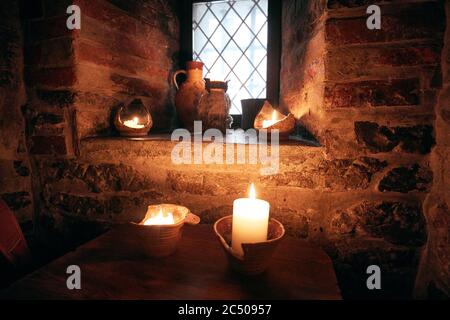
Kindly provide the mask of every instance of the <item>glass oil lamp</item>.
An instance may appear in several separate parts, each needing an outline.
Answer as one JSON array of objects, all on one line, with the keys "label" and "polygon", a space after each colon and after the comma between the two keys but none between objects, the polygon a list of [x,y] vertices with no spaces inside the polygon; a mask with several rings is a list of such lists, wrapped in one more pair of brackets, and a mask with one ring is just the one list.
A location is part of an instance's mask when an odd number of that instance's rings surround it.
[{"label": "glass oil lamp", "polygon": [[116,128],[119,132],[121,136],[132,137],[137,137],[146,136],[151,128],[153,123],[151,115],[148,109],[142,102],[140,99],[135,99],[127,105],[122,105],[118,110],[115,116],[114,124]]}]

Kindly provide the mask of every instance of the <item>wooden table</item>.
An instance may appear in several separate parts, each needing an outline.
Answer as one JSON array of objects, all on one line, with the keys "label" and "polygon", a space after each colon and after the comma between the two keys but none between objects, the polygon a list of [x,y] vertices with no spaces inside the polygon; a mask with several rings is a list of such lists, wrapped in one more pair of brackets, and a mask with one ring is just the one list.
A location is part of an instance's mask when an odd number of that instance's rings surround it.
[{"label": "wooden table", "polygon": [[[8,299],[195,299],[207,300],[212,299],[342,299],[330,258],[320,249],[302,240],[286,237],[279,245],[268,270],[263,275],[253,278],[239,276],[229,269],[224,252],[210,225],[183,226],[183,237],[178,246],[176,253],[166,258],[154,259],[145,258],[143,241],[133,237],[133,225],[122,225],[91,241],[22,279],[0,294],[0,298]],[[78,265],[81,269],[81,290],[68,290],[66,284],[67,277],[66,270],[69,265]]]}]

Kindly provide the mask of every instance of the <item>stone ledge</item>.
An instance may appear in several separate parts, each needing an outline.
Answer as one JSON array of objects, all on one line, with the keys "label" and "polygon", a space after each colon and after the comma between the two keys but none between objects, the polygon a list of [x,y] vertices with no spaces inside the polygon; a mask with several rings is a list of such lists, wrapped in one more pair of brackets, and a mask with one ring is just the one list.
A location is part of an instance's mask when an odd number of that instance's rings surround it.
[{"label": "stone ledge", "polygon": [[[241,143],[231,144],[223,143],[223,152],[222,163],[206,163],[202,157],[201,163],[194,163],[194,156],[196,151],[195,144],[188,145],[191,149],[191,163],[176,164],[172,162],[171,155],[174,148],[179,142],[170,140],[170,134],[156,134],[141,138],[99,137],[83,139],[80,143],[80,154],[79,161],[97,163],[122,163],[133,166],[137,170],[148,170],[149,166],[163,170],[175,170],[191,173],[220,172],[228,174],[253,174],[259,176],[259,170],[263,165],[259,152],[263,152],[270,157],[271,145],[267,145],[267,151],[262,151],[259,144],[245,144]],[[285,141],[279,145],[279,163],[281,171],[292,166],[296,166],[313,161],[326,158],[324,148],[305,145],[297,141]],[[242,148],[245,152],[246,162],[242,163],[237,162],[237,153]],[[255,150],[257,163],[249,163],[248,156],[251,150]],[[203,142],[201,152],[205,151],[211,143]],[[226,164],[227,154],[233,157],[231,164]]]},{"label": "stone ledge", "polygon": [[[157,133],[142,137],[129,137],[111,136],[87,137],[82,139],[82,143],[92,143],[99,142],[103,143],[107,141],[137,141],[144,142],[149,141],[156,142],[154,141],[173,143],[177,141],[171,141],[171,134],[167,133]],[[292,136],[286,141],[279,141],[280,146],[297,146],[316,147],[321,146],[315,141],[298,136]],[[255,143],[253,143],[245,140],[244,134],[240,133],[235,133],[225,136],[225,143],[230,143],[250,145]],[[195,139],[201,139],[201,135],[191,134],[191,142]],[[203,142],[207,144],[211,142],[205,141]]]}]

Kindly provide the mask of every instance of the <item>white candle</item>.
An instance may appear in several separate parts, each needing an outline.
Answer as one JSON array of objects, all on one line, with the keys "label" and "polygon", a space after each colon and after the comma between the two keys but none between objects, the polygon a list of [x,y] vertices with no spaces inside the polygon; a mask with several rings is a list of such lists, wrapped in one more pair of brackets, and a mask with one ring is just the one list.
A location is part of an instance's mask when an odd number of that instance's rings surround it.
[{"label": "white candle", "polygon": [[242,243],[252,243],[263,242],[267,240],[268,225],[270,206],[268,202],[260,199],[257,199],[253,183],[251,185],[249,198],[242,198],[234,200],[233,206],[232,229],[232,250],[242,256],[243,252]]},{"label": "white candle", "polygon": [[131,120],[127,120],[123,122],[124,125],[130,128],[140,129],[145,127],[145,125],[139,124],[139,119],[136,117],[135,117]]},{"label": "white candle", "polygon": [[267,128],[280,121],[281,120],[277,120],[276,111],[274,110],[272,114],[272,119],[270,120],[263,120],[263,128]]}]

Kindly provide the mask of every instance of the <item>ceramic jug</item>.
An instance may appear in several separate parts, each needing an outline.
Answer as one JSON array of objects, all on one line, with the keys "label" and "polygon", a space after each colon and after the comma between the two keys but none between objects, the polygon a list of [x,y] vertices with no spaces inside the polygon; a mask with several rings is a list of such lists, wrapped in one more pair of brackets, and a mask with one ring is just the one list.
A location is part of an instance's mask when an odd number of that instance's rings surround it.
[{"label": "ceramic jug", "polygon": [[[197,106],[198,108],[199,101],[205,89],[205,83],[203,79],[203,63],[198,61],[188,61],[186,70],[179,70],[174,73],[173,77],[173,81],[177,91],[175,98],[175,105],[178,116],[184,127],[190,131],[193,131],[193,122],[198,119]],[[177,81],[177,76],[182,73],[186,75],[186,79],[180,86]]]},{"label": "ceramic jug", "polygon": [[206,130],[210,128],[215,128],[220,130],[223,132],[231,126],[232,118],[229,114],[231,106],[231,100],[226,92],[228,88],[227,82],[221,81],[210,81],[209,79],[205,79],[206,83],[206,88],[200,100],[198,107],[198,114],[199,118],[202,122],[202,129]]}]

